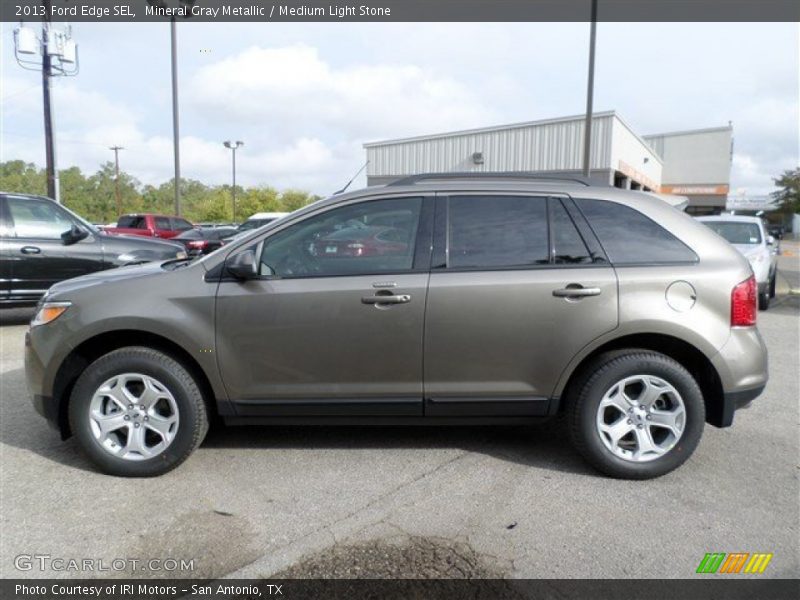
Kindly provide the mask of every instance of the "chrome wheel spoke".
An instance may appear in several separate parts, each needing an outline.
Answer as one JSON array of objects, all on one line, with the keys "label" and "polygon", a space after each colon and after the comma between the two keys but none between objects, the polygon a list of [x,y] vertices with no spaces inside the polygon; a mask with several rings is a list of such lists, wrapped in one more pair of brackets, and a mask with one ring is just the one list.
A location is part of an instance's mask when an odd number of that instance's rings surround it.
[{"label": "chrome wheel spoke", "polygon": [[666,411],[654,410],[650,415],[650,425],[667,429],[677,436],[681,434],[683,429],[682,418],[685,413],[684,409],[681,407],[680,409],[673,411]]},{"label": "chrome wheel spoke", "polygon": [[619,385],[609,391],[611,392],[605,396],[601,403],[601,407],[613,407],[625,414],[631,408],[632,404],[631,399],[627,397],[622,386]]},{"label": "chrome wheel spoke", "polygon": [[144,381],[144,389],[138,400],[139,404],[143,406],[146,410],[150,408],[163,398],[167,398],[163,388],[162,388],[151,378],[146,378]]},{"label": "chrome wheel spoke", "polygon": [[641,381],[643,387],[642,391],[637,400],[641,404],[648,407],[653,406],[658,399],[665,393],[671,390],[671,386],[662,380],[658,380],[650,377],[643,377]]},{"label": "chrome wheel spoke", "polygon": [[642,427],[634,429],[637,447],[633,454],[634,459],[640,459],[647,456],[652,455],[660,456],[666,451],[656,444],[653,438],[649,427]]},{"label": "chrome wheel spoke", "polygon": [[150,415],[144,426],[159,434],[164,442],[170,442],[174,434],[173,426],[177,421],[177,417],[170,417],[166,418],[158,416],[154,416]]},{"label": "chrome wheel spoke", "polygon": [[149,457],[151,454],[145,443],[144,427],[129,427],[127,442],[123,450],[125,458],[130,454],[135,454],[144,457]]},{"label": "chrome wheel spoke", "polygon": [[617,421],[610,425],[605,425],[602,430],[609,435],[613,444],[617,445],[620,439],[630,432],[634,428],[628,421],[626,417],[622,417]]},{"label": "chrome wheel spoke", "polygon": [[107,415],[93,414],[93,419],[100,431],[100,433],[103,437],[107,437],[109,433],[113,432],[128,426],[128,422],[125,418],[125,413],[120,412]]}]

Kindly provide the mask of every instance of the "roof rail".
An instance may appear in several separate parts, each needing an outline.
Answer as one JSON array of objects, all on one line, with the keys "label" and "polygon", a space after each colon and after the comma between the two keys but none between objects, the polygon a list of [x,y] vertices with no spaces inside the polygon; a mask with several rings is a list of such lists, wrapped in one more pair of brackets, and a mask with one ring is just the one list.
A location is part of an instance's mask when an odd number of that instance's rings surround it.
[{"label": "roof rail", "polygon": [[513,179],[547,181],[567,181],[581,184],[588,187],[594,185],[587,177],[529,172],[453,172],[451,173],[429,173],[412,175],[401,178],[386,185],[389,186],[405,186],[414,185],[419,182],[429,180],[452,179]]}]

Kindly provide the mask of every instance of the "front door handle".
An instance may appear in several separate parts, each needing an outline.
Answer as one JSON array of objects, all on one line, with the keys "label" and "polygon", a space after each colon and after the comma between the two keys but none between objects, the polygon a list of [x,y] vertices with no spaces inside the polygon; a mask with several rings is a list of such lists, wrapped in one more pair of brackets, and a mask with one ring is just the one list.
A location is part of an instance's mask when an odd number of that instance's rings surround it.
[{"label": "front door handle", "polygon": [[399,304],[411,302],[411,296],[406,294],[402,295],[381,295],[362,297],[361,301],[365,304]]},{"label": "front door handle", "polygon": [[35,254],[40,254],[41,252],[41,248],[33,246],[25,246],[20,249],[20,253],[28,255]]},{"label": "front door handle", "polygon": [[601,288],[585,288],[579,284],[571,284],[564,288],[553,290],[552,294],[556,297],[573,298],[579,298],[593,296],[597,296],[601,294]]}]

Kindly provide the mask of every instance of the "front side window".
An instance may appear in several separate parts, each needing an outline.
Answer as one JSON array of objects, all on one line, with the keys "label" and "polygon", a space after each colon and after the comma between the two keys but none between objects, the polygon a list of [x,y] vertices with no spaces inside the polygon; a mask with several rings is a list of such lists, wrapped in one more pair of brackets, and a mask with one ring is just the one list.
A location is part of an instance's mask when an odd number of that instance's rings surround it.
[{"label": "front side window", "polygon": [[626,265],[694,262],[698,260],[697,255],[686,245],[661,226],[635,209],[614,202],[590,199],[574,199],[577,203],[599,240],[612,263]]},{"label": "front side window", "polygon": [[145,229],[147,228],[145,216],[126,215],[119,218],[118,225],[119,228],[124,228]]},{"label": "front side window", "polygon": [[385,274],[413,269],[415,246],[422,202],[422,198],[401,198],[363,202],[339,208],[308,218],[269,237],[264,241],[259,268],[261,276],[298,277],[373,274]]},{"label": "front side window", "polygon": [[731,244],[736,244],[757,245],[761,243],[762,239],[760,228],[758,224],[747,222],[723,221],[701,221],[707,226],[724,238]]},{"label": "front side window", "polygon": [[54,239],[60,239],[62,234],[71,229],[74,223],[65,212],[61,210],[54,204],[45,200],[13,198],[9,197],[7,201],[9,211],[14,224],[16,237],[23,238]]},{"label": "front side window", "polygon": [[522,267],[549,263],[549,252],[547,202],[545,198],[516,196],[454,196],[449,198],[448,211],[448,268],[489,268]]},{"label": "front side window", "polygon": [[170,223],[170,219],[166,217],[155,217],[155,228],[158,230],[170,230],[171,228]]}]

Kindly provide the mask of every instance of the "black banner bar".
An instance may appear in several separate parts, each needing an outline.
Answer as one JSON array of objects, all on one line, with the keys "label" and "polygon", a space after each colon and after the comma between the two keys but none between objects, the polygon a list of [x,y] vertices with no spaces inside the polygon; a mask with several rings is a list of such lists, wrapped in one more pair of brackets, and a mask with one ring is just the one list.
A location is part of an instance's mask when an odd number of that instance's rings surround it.
[{"label": "black banner bar", "polygon": [[[8,22],[38,20],[46,17],[55,22],[154,22],[173,18],[189,22],[484,22],[589,21],[591,13],[591,0],[286,0],[50,0],[1,0],[0,20]],[[800,3],[796,0],[598,0],[598,21],[634,22],[800,22]]]},{"label": "black banner bar", "polygon": [[682,598],[740,600],[796,600],[800,595],[800,581],[763,579],[753,576],[723,578],[712,576],[688,580],[511,580],[497,579],[475,580],[372,580],[354,579],[320,580],[165,580],[82,579],[0,580],[0,598],[7,600],[84,600],[204,600],[309,599],[313,598],[359,600],[364,599],[399,600],[527,599],[548,600],[563,600],[567,598],[585,598],[595,600],[677,600]]}]

